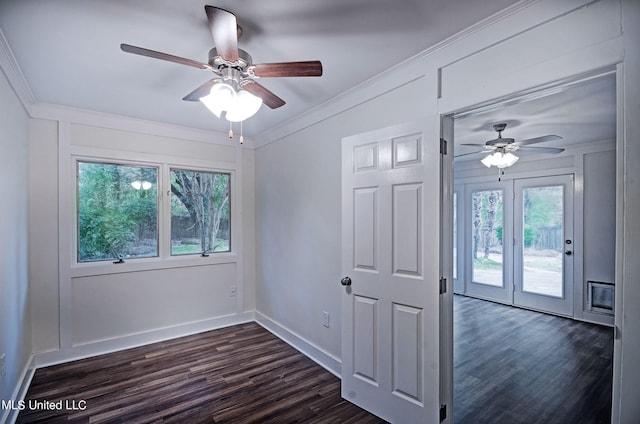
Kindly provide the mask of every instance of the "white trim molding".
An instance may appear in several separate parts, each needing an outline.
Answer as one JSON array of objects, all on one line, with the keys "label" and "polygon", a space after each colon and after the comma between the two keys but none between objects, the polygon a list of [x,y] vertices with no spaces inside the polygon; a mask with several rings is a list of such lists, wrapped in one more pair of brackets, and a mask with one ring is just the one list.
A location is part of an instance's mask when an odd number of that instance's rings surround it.
[{"label": "white trim molding", "polygon": [[35,367],[39,368],[91,357],[124,350],[150,344],[187,336],[230,326],[254,321],[254,313],[249,311],[244,313],[218,317],[190,323],[158,329],[142,333],[136,334],[74,346],[69,348],[35,354]]},{"label": "white trim molding", "polygon": [[337,377],[341,379],[341,359],[325,351],[303,337],[290,330],[279,323],[264,315],[256,311],[254,320],[268,331],[276,336]]},{"label": "white trim molding", "polygon": [[5,73],[17,96],[23,105],[29,115],[32,105],[36,103],[36,99],[19,65],[7,40],[1,28],[0,29],[0,67]]},{"label": "white trim molding", "polygon": [[3,399],[4,402],[8,401],[12,403],[10,408],[0,408],[0,423],[14,423],[17,419],[20,409],[19,405],[25,398],[36,368],[35,365],[35,356],[31,354],[22,372],[10,399]]}]

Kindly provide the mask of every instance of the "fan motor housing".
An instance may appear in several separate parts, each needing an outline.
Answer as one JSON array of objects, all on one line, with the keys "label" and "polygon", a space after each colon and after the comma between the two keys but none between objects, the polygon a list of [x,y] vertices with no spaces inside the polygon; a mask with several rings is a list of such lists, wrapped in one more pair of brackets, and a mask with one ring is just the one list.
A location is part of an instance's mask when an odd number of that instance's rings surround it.
[{"label": "fan motor housing", "polygon": [[[222,66],[230,66],[229,62],[225,61],[218,53],[215,47],[209,51],[209,59],[208,64],[218,69]],[[237,64],[230,65],[244,70],[252,64],[252,58],[249,53],[242,49],[238,48],[238,55],[239,59]]]},{"label": "fan motor housing", "polygon": [[505,138],[499,137],[499,138],[492,140],[486,142],[486,145],[489,146],[503,147],[513,143],[515,142],[515,139],[511,138]]}]

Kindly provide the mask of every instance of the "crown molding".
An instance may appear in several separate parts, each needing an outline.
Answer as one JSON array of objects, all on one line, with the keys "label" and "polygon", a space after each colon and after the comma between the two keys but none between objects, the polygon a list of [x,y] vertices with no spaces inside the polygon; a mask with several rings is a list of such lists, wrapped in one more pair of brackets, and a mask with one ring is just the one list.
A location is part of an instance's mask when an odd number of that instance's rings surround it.
[{"label": "crown molding", "polygon": [[266,145],[306,128],[316,123],[344,112],[418,78],[424,76],[424,59],[471,36],[529,8],[544,0],[523,0],[484,19],[411,57],[399,63],[379,74],[359,84],[314,108],[262,133],[255,137],[256,148]]},{"label": "crown molding", "polygon": [[36,103],[36,99],[25,77],[1,28],[0,29],[0,65],[14,91],[28,113],[30,113],[31,106]]}]

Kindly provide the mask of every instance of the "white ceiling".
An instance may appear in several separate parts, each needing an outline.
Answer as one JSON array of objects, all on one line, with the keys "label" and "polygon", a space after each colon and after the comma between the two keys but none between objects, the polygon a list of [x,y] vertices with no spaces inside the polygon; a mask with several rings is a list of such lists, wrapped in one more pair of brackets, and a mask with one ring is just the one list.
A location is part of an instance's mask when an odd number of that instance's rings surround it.
[{"label": "white ceiling", "polygon": [[[482,144],[497,137],[493,124],[502,122],[507,124],[507,128],[502,132],[503,137],[513,138],[517,141],[548,135],[558,135],[563,139],[531,145],[534,147],[548,147],[565,148],[579,143],[602,142],[614,140],[616,136],[616,82],[614,73],[609,73],[579,81],[575,81],[524,95],[518,98],[463,113],[460,117],[454,120],[455,155],[466,155],[455,160],[459,162],[474,160],[480,161],[486,154],[466,154],[478,151],[484,151],[482,147],[461,146],[460,144]],[[551,156],[549,154],[527,153],[521,151],[516,155],[537,159]]]},{"label": "white ceiling", "polygon": [[[198,102],[184,102],[181,98],[212,77],[207,71],[122,52],[119,43],[126,43],[204,62],[213,46],[203,5],[210,4],[233,12],[244,31],[238,45],[252,54],[254,63],[321,59],[325,74],[318,78],[294,78],[262,79],[261,83],[288,102],[274,111],[265,106],[244,124],[245,135],[252,136],[273,128],[311,109],[466,28],[518,2],[513,0],[185,0],[0,0],[0,27],[37,102],[48,103],[208,130],[227,131],[228,123],[215,117]],[[615,137],[615,79],[611,76],[578,85],[540,99],[518,103],[456,119],[456,143],[480,143],[495,137],[491,125],[499,121],[510,124],[503,135],[519,139],[554,134],[562,136],[561,144]],[[473,148],[460,148],[458,154]]]},{"label": "white ceiling", "polygon": [[235,13],[244,33],[238,44],[253,56],[254,63],[307,60],[322,60],[325,75],[318,78],[296,78],[264,79],[260,82],[288,103],[275,111],[263,106],[256,116],[244,123],[245,134],[254,135],[278,125],[324,102],[479,21],[513,4],[515,0],[276,0],[0,0],[0,26],[32,92],[37,101],[203,129],[225,131],[229,123],[217,119],[198,102],[184,102],[181,98],[212,77],[207,71],[122,52],[119,43],[126,43],[204,62],[208,61],[208,52],[213,45],[204,8],[206,3]]}]

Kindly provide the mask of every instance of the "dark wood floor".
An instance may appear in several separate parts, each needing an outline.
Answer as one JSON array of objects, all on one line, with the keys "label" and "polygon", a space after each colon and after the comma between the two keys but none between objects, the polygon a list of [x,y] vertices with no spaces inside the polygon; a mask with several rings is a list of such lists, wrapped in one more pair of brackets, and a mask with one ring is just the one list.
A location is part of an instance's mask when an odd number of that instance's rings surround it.
[{"label": "dark wood floor", "polygon": [[[27,408],[19,414],[17,423],[205,423],[384,423],[375,417],[340,398],[340,380],[256,324],[249,323],[37,370],[25,399]],[[460,296],[454,296],[455,415],[455,424],[609,423],[611,406],[613,333],[612,329]],[[63,400],[63,410],[32,409],[36,402],[44,400],[55,404]]]},{"label": "dark wood floor", "polygon": [[[380,419],[340,398],[340,380],[255,323],[249,323],[187,337],[37,370],[26,397],[27,409],[20,412],[17,423],[25,423],[235,423],[384,423]],[[54,402],[63,401],[63,411],[30,410],[29,404],[39,400]]]},{"label": "dark wood floor", "polygon": [[454,423],[459,424],[516,424],[520,423],[571,424],[609,423],[611,410],[613,339],[613,329],[456,295],[454,299]]}]

